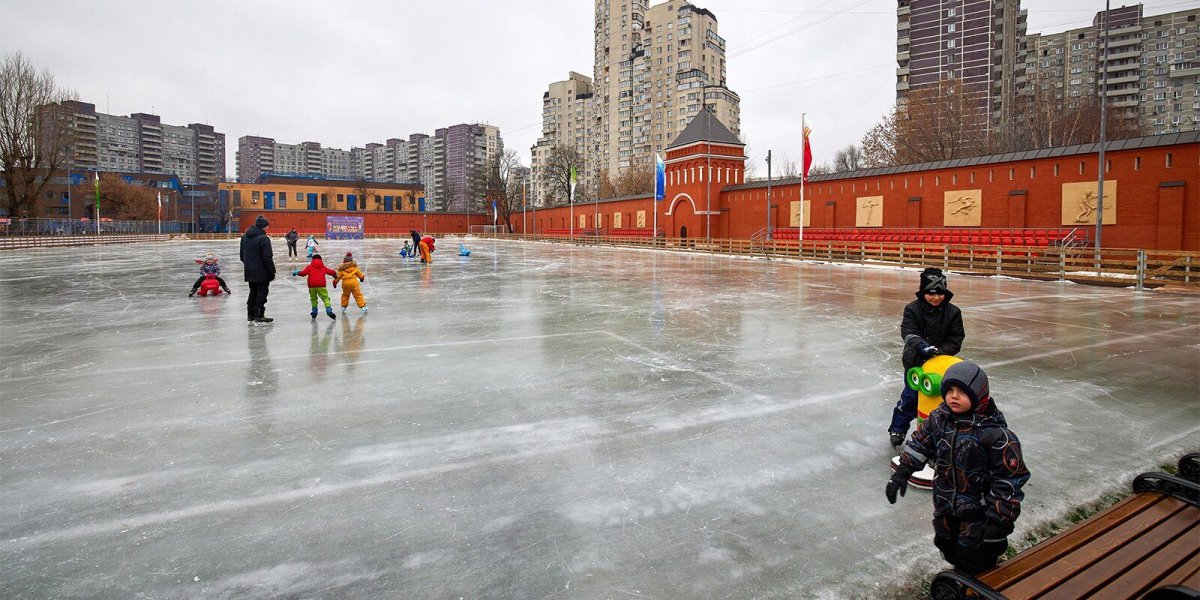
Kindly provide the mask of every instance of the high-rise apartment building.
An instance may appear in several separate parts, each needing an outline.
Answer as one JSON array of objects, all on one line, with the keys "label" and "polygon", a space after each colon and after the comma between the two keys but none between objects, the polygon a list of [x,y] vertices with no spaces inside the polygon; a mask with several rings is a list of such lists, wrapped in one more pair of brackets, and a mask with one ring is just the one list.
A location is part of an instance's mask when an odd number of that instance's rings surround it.
[{"label": "high-rise apartment building", "polygon": [[[650,7],[648,0],[594,0],[594,60],[589,92],[575,73],[565,82],[553,83],[543,100],[563,99],[563,102],[543,102],[543,137],[534,148],[533,178],[539,194],[535,200],[542,204],[553,191],[543,176],[549,144],[559,143],[578,148],[578,138],[583,137],[583,171],[580,175],[582,188],[596,194],[597,186],[591,183],[606,175],[612,181],[631,168],[653,168],[654,153],[661,153],[705,105],[733,133],[740,133],[740,98],[726,86],[725,40],[719,36],[716,15],[684,0],[669,0]],[[590,94],[591,109],[580,106],[579,94]]]},{"label": "high-rise apartment building", "polygon": [[949,80],[955,80],[988,117],[982,121],[989,130],[1010,121],[1015,107],[1018,87],[1024,82],[1025,55],[1022,48],[1026,32],[1026,11],[1020,9],[1020,0],[898,0],[897,18],[897,104],[903,106],[911,92]]},{"label": "high-rise apartment building", "polygon": [[[546,169],[556,152],[566,149],[574,152],[579,158],[596,157],[599,140],[594,136],[598,130],[591,78],[575,72],[570,72],[567,80],[551,83],[548,90],[543,96],[542,123],[542,135],[532,149],[531,163],[534,175],[529,197],[536,200],[554,194],[549,178],[536,176]],[[598,162],[594,160],[578,174],[578,188],[595,194]]]},{"label": "high-rise apartment building", "polygon": [[444,173],[441,186],[435,187],[433,198],[444,211],[459,212],[481,209],[486,192],[488,167],[503,150],[503,144],[497,127],[483,124],[461,124],[435,130],[435,137],[442,139],[441,148],[443,157]]},{"label": "high-rise apartment building", "polygon": [[76,101],[64,101],[55,108],[69,113],[71,126],[70,161],[73,168],[114,172],[174,175],[185,185],[213,185],[225,178],[225,137],[210,125],[195,123],[184,126],[163,124],[157,115],[137,113],[127,117],[96,112],[94,104]]},{"label": "high-rise apartment building", "polygon": [[1107,49],[1105,54],[1105,12],[1097,13],[1091,26],[1055,33],[1029,35],[1027,45],[1027,94],[1040,93],[1047,102],[1052,98],[1071,109],[1085,101],[1095,101],[1103,86],[1108,109],[1117,116],[1136,121],[1146,134],[1162,134],[1200,129],[1200,8],[1152,16],[1143,16],[1143,6],[1139,4],[1109,10]]}]

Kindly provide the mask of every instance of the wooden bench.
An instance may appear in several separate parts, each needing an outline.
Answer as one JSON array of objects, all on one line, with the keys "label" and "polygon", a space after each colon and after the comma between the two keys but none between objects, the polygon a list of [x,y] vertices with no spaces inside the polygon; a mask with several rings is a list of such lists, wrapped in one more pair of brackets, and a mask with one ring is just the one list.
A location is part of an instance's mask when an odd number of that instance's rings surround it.
[{"label": "wooden bench", "polygon": [[1151,600],[1200,599],[1200,454],[1192,453],[1180,459],[1178,477],[1162,473],[1144,473],[1134,479],[1132,495],[1081,523],[1023,552],[975,578],[952,571],[945,571],[935,576],[931,585],[931,596],[936,600],[979,598],[987,600],[1058,599],[1119,599],[1142,598]]}]

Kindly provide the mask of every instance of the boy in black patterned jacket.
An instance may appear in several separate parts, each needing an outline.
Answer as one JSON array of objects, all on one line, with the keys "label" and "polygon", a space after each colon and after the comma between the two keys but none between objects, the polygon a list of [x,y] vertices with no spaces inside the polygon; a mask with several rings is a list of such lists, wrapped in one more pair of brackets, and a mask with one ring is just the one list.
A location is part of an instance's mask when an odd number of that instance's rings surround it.
[{"label": "boy in black patterned jacket", "polygon": [[991,398],[986,373],[977,365],[967,360],[950,366],[941,382],[941,393],[944,401],[912,435],[900,456],[900,464],[886,486],[887,501],[894,504],[898,494],[903,497],[910,476],[929,462],[933,464],[934,543],[958,572],[974,575],[995,566],[999,557],[1007,548],[1007,537],[1013,530],[1024,495],[1022,489],[1030,475],[1024,463],[1019,440],[1007,427],[1004,417]]}]

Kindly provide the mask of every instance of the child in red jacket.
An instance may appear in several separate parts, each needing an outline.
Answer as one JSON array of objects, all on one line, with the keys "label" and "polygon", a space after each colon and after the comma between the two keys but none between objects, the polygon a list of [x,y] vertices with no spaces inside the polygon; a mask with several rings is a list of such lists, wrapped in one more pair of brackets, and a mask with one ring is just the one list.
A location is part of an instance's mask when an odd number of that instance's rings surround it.
[{"label": "child in red jacket", "polygon": [[314,253],[311,262],[302,270],[292,272],[293,276],[307,276],[311,307],[310,317],[315,319],[318,313],[318,297],[322,300],[328,317],[336,320],[336,315],[332,309],[329,295],[326,286],[326,275],[337,277],[337,272],[325,266],[320,255]]}]

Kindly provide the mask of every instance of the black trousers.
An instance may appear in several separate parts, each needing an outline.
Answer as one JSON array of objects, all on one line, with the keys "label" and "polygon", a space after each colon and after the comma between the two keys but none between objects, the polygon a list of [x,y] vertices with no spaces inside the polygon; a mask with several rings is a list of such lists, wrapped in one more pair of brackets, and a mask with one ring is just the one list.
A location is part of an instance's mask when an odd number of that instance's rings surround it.
[{"label": "black trousers", "polygon": [[[205,277],[204,275],[201,275],[194,283],[191,289],[194,292],[199,289]],[[228,290],[228,287],[225,282],[220,276],[215,276],[220,285],[223,289]]]},{"label": "black trousers", "polygon": [[287,241],[288,255],[290,257],[294,257],[298,256],[297,251],[297,242],[291,241]]},{"label": "black trousers", "polygon": [[249,290],[249,294],[247,302],[248,316],[249,319],[265,316],[265,305],[267,302],[270,282],[248,282]]},{"label": "black trousers", "polygon": [[977,527],[981,527],[983,523],[969,523],[951,516],[935,516],[933,520],[934,534],[934,544],[941,552],[946,561],[958,571],[970,575],[975,575],[994,567],[1007,548],[1007,538],[1001,541],[985,542],[969,539],[964,530],[970,530]]}]

